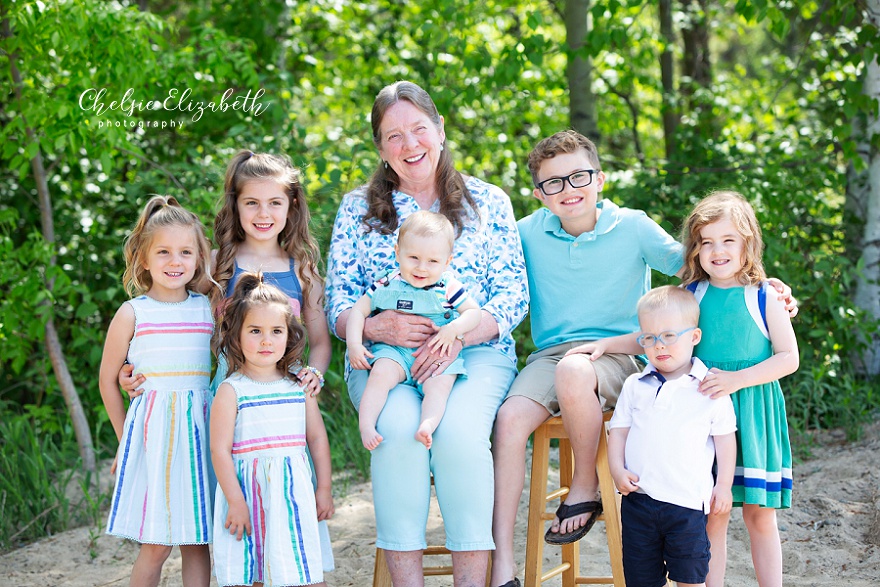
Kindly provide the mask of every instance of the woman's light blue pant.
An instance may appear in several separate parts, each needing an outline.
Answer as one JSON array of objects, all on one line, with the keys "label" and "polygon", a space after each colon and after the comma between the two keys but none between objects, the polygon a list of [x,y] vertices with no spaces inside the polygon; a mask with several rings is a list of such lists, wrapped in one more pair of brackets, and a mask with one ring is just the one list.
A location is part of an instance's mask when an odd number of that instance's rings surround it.
[{"label": "woman's light blue pant", "polygon": [[[372,486],[377,529],[377,547],[395,551],[423,550],[427,546],[425,536],[430,497],[430,472],[434,475],[435,487],[446,533],[446,547],[452,551],[493,550],[492,517],[494,498],[493,462],[489,440],[496,414],[516,374],[516,368],[505,355],[488,346],[467,347],[462,353],[469,376],[457,379],[449,398],[445,414],[433,436],[432,448],[428,450],[414,438],[420,421],[422,393],[413,387],[401,384],[392,389],[377,424],[377,429],[384,439],[371,455]],[[347,380],[350,397],[355,407],[359,406],[368,375],[368,371],[352,370]]]}]

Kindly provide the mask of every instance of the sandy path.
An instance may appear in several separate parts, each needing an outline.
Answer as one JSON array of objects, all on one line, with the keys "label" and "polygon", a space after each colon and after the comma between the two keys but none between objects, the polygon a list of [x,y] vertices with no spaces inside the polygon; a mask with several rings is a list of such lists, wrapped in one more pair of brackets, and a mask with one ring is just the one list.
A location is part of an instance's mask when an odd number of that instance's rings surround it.
[{"label": "sandy path", "polygon": [[[803,587],[837,584],[853,587],[877,587],[880,583],[880,425],[876,424],[868,429],[862,442],[844,445],[834,444],[815,449],[814,458],[795,467],[795,507],[780,514],[779,521],[782,538],[786,586]],[[78,528],[0,556],[0,574],[6,585],[18,587],[125,587],[137,549],[136,545],[108,537],[93,529]],[[330,524],[337,569],[326,577],[329,586],[371,586],[374,551],[374,523],[369,484],[359,484],[349,488],[346,495],[336,499],[337,512]],[[749,587],[756,584],[751,565],[747,535],[740,516],[734,515],[729,538],[728,586]],[[599,570],[607,566],[603,531],[600,525],[586,537],[582,550],[583,568]],[[161,585],[168,587],[180,587],[180,559],[176,549],[165,568]],[[517,550],[521,570],[525,551],[527,495],[521,501]],[[434,502],[433,507],[429,525],[429,543],[442,543],[442,525]],[[450,577],[438,577],[427,580],[428,587],[452,585]],[[545,566],[550,567],[553,549],[547,547]],[[545,584],[554,587],[561,584],[557,578]]]}]

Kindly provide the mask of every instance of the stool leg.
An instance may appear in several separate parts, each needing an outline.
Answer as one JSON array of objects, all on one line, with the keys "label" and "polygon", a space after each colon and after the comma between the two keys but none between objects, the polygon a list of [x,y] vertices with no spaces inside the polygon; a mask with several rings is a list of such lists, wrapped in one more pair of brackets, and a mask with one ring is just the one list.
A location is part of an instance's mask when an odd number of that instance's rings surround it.
[{"label": "stool leg", "polygon": [[622,558],[622,540],[620,516],[620,497],[616,490],[610,471],[607,452],[607,436],[604,425],[600,437],[597,458],[597,469],[605,521],[605,527],[614,582],[614,587],[625,587]]},{"label": "stool leg", "polygon": [[533,442],[529,506],[527,536],[526,555],[524,575],[525,587],[540,587],[542,571],[544,539],[544,522],[543,515],[546,511],[546,501],[549,463],[549,441],[545,427],[541,426],[534,433]]},{"label": "stool leg", "polygon": [[393,587],[384,552],[384,549],[377,548],[375,557],[374,570],[373,587]]},{"label": "stool leg", "polygon": [[[562,573],[562,583],[563,587],[575,587],[576,583],[576,579],[580,576],[580,541],[561,546],[561,560],[565,563],[569,563],[569,568]],[[573,477],[574,467],[574,459],[570,441],[568,438],[559,439],[560,481],[560,487],[565,487],[570,488]],[[561,502],[564,502],[566,496],[562,496]]]}]

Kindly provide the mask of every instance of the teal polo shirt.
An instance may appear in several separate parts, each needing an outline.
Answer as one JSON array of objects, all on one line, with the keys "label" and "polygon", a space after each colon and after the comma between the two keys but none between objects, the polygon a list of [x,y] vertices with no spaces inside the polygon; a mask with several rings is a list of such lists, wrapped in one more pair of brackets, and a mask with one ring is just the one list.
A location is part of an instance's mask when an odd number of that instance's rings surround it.
[{"label": "teal polo shirt", "polygon": [[532,337],[538,349],[576,340],[593,340],[634,332],[639,329],[636,311],[637,301],[651,288],[651,268],[668,275],[676,275],[683,263],[683,247],[642,211],[619,207],[608,199],[596,203],[601,212],[594,230],[574,237],[563,230],[560,219],[545,207],[518,221],[528,275]]}]

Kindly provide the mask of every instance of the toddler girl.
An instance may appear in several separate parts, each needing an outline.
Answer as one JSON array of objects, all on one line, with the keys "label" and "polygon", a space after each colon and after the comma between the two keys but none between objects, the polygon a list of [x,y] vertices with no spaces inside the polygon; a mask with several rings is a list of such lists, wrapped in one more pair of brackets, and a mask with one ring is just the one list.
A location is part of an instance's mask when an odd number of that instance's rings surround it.
[{"label": "toddler girl", "polygon": [[[304,333],[293,312],[287,296],[277,288],[264,282],[260,274],[240,274],[233,295],[220,321],[214,351],[226,356],[231,375],[218,387],[211,414],[211,452],[218,483],[214,521],[214,562],[219,585],[324,585],[317,521],[329,518],[334,511],[330,489],[330,450],[318,403],[302,384],[291,378],[290,367],[300,359],[305,346]],[[311,452],[317,476],[317,491],[313,490],[308,458],[305,452],[307,445]]]},{"label": "toddler girl", "polygon": [[[761,231],[752,208],[742,196],[734,192],[715,192],[700,202],[689,216],[684,226],[685,264],[683,282],[695,291],[701,306],[699,325],[704,337],[694,352],[712,369],[700,385],[700,392],[715,398],[730,394],[737,417],[737,464],[732,492],[734,505],[743,507],[743,517],[750,536],[752,557],[760,587],[782,587],[781,545],[776,520],[776,509],[790,508],[792,485],[792,462],[784,400],[778,379],[795,371],[799,363],[797,343],[788,313],[775,295],[764,295],[766,277],[761,258],[763,247]],[[729,518],[728,514],[710,514],[707,529],[711,544],[711,559],[707,586],[723,586],[726,561],[726,535]]]},{"label": "toddler girl", "polygon": [[371,369],[359,408],[359,423],[363,445],[371,451],[383,440],[376,428],[376,424],[391,389],[403,381],[414,384],[410,371],[415,360],[413,349],[375,343],[370,352],[363,344],[363,331],[366,318],[374,311],[390,309],[429,317],[440,327],[428,344],[433,349],[439,348],[442,354],[438,362],[438,374],[423,383],[424,396],[420,423],[415,438],[430,450],[432,443],[432,436],[442,418],[451,389],[458,375],[467,376],[463,361],[459,356],[452,360],[449,355],[449,348],[457,337],[463,342],[464,335],[478,326],[480,321],[480,307],[467,294],[461,283],[447,270],[451,261],[455,237],[453,226],[444,215],[427,211],[419,211],[409,216],[401,225],[395,250],[399,270],[390,272],[373,284],[354,306],[346,326],[346,338],[350,365],[356,369]]},{"label": "toddler girl", "polygon": [[[210,584],[210,560],[208,548],[212,536],[211,497],[207,486],[208,470],[206,438],[213,321],[207,297],[189,290],[203,289],[208,274],[209,246],[198,218],[181,207],[173,197],[155,196],[148,202],[124,247],[126,267],[123,279],[127,291],[134,297],[120,307],[109,326],[100,369],[99,388],[110,420],[120,442],[114,467],[117,477],[106,531],[142,544],[131,574],[131,586],[158,586],[163,565],[174,544],[181,547],[183,582],[187,587]],[[126,361],[135,365],[135,375],[141,375],[143,393],[134,398],[126,412],[117,384],[117,374]]]}]

